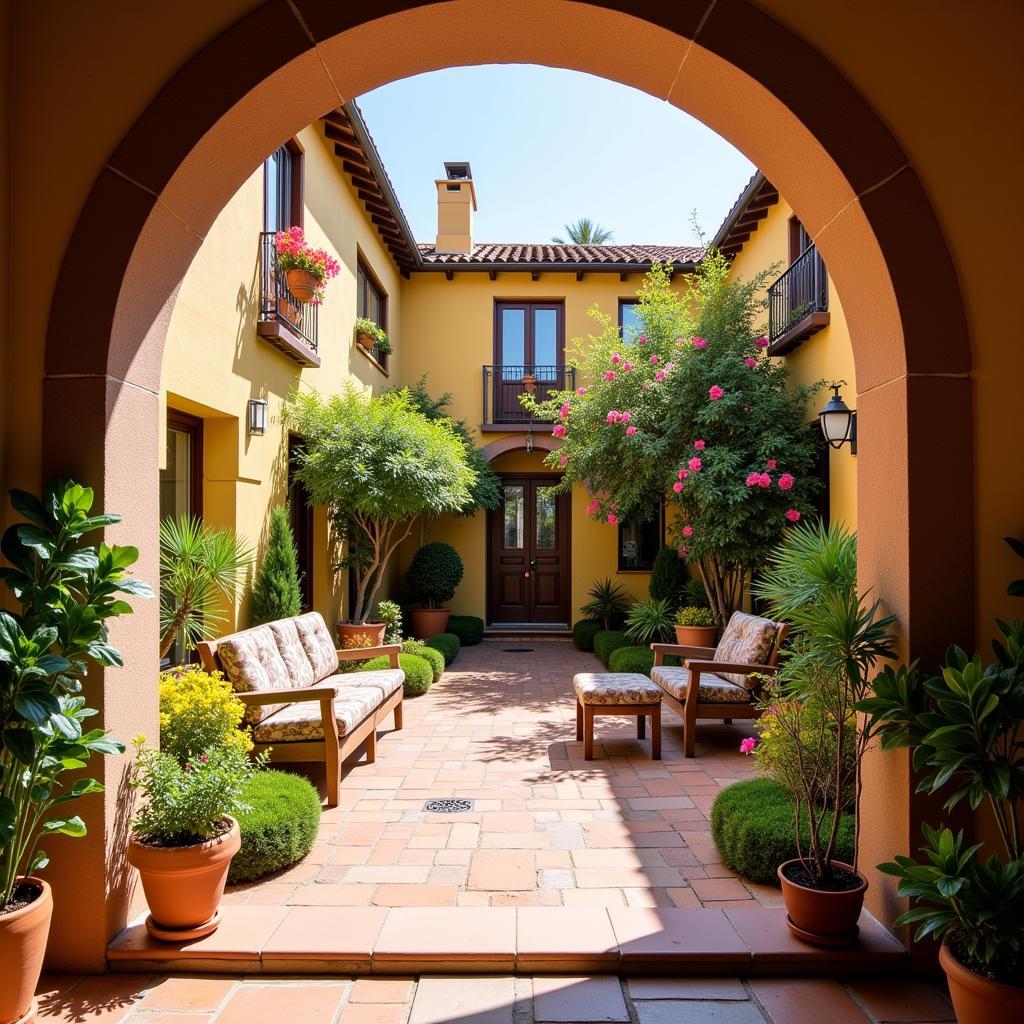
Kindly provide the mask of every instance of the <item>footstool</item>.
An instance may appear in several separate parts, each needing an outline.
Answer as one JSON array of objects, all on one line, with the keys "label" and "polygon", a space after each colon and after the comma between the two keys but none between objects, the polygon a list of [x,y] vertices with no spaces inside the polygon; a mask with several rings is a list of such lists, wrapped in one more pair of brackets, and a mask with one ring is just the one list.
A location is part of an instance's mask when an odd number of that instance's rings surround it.
[{"label": "footstool", "polygon": [[649,715],[652,721],[651,754],[653,760],[661,760],[661,733],[660,720],[662,689],[645,676],[637,673],[579,673],[574,676],[573,684],[577,699],[577,740],[584,740],[584,760],[593,760],[594,715],[632,715],[637,717],[637,738],[645,738],[645,718]]}]

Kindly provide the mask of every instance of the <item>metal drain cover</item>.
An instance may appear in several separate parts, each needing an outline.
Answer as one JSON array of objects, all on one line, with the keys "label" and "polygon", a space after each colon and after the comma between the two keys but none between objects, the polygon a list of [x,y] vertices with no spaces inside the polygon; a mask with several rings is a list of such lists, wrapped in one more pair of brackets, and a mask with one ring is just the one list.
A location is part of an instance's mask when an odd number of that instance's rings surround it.
[{"label": "metal drain cover", "polygon": [[503,653],[533,653],[535,649],[531,648],[507,648],[503,649]]},{"label": "metal drain cover", "polygon": [[423,807],[423,811],[435,813],[450,814],[467,812],[473,809],[475,800],[464,798],[440,798],[426,801]]}]

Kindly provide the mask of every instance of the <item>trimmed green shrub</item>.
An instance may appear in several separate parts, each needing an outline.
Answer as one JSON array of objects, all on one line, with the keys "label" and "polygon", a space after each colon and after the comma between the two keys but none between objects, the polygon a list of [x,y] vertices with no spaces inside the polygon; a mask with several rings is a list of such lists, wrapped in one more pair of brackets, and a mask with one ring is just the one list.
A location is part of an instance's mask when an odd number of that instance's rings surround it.
[{"label": "trimmed green shrub", "polygon": [[[432,684],[434,676],[430,663],[423,658],[407,653],[400,653],[399,658],[399,664],[405,674],[404,687],[404,696],[413,697],[421,695],[427,691]],[[377,671],[391,668],[389,656],[383,655],[367,661],[359,671]]]},{"label": "trimmed green shrub", "polygon": [[242,800],[250,809],[237,814],[241,835],[241,848],[232,860],[229,873],[229,882],[235,883],[255,880],[288,867],[306,856],[316,841],[321,813],[320,797],[309,781],[303,777],[275,770],[258,771],[243,787]]},{"label": "trimmed green shrub", "polygon": [[484,634],[484,621],[480,617],[465,615],[451,615],[448,621],[447,632],[457,636],[462,646],[471,646],[480,643]]},{"label": "trimmed green shrub", "polygon": [[432,542],[418,549],[414,555],[406,574],[407,583],[414,593],[430,608],[438,608],[453,598],[456,589],[463,577],[464,567],[458,552],[450,545],[442,542]]},{"label": "trimmed green shrub", "polygon": [[656,600],[667,600],[673,611],[682,604],[689,579],[685,560],[680,557],[676,549],[667,546],[661,548],[655,557],[648,586],[650,597]]},{"label": "trimmed green shrub", "polygon": [[617,630],[602,630],[595,635],[593,645],[594,654],[607,666],[611,652],[620,647],[631,645],[624,632]]},{"label": "trimmed green shrub", "polygon": [[432,671],[432,682],[437,682],[443,674],[445,667],[444,655],[438,650],[419,640],[410,639],[403,642],[403,653],[410,654],[421,658],[430,664]]},{"label": "trimmed green shrub", "polygon": [[594,651],[594,639],[598,633],[603,631],[603,624],[597,620],[587,619],[576,621],[572,628],[573,640],[574,645],[581,651],[590,652]]},{"label": "trimmed green shrub", "polygon": [[608,667],[610,672],[639,673],[645,675],[649,675],[653,665],[654,656],[649,647],[635,646],[624,646],[613,650],[608,661]]},{"label": "trimmed green shrub", "polygon": [[277,506],[271,510],[270,530],[266,550],[253,586],[250,610],[251,623],[255,625],[298,615],[301,610],[301,595],[296,550],[288,506]]},{"label": "trimmed green shrub", "polygon": [[450,633],[443,633],[431,637],[424,641],[427,647],[431,647],[441,652],[444,658],[446,666],[451,664],[456,658],[459,652],[461,645],[458,637]]},{"label": "trimmed green shrub", "polygon": [[[776,870],[780,863],[798,856],[792,804],[782,786],[771,778],[757,778],[736,783],[721,791],[713,803],[710,819],[712,836],[725,865],[750,881],[767,885],[778,885]],[[852,815],[843,813],[834,858],[847,863],[852,862],[854,839]],[[801,820],[801,843],[805,852],[809,847],[809,829],[805,814]],[[822,812],[828,822],[832,816],[826,812]]]}]

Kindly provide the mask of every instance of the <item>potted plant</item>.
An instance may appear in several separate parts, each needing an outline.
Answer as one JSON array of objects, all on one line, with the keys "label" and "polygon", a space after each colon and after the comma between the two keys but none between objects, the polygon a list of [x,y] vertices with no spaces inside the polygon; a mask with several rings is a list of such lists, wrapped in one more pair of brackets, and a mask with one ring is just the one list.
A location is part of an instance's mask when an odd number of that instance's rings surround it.
[{"label": "potted plant", "polygon": [[[842,946],[855,941],[867,880],[857,869],[856,852],[852,863],[842,863],[834,856],[842,817],[830,809],[842,808],[851,790],[854,794],[855,850],[861,763],[871,735],[869,728],[856,728],[856,706],[869,695],[875,662],[894,657],[893,616],[881,616],[878,602],[868,605],[856,590],[856,537],[842,527],[804,526],[794,529],[772,555],[755,592],[769,603],[774,619],[791,623],[790,648],[784,652],[778,675],[767,684],[762,710],[772,712],[772,730],[782,730],[799,755],[797,769],[772,772],[791,797],[796,823],[807,822],[808,846],[798,849],[798,857],[780,864],[777,872],[788,914],[789,929],[799,938],[815,945]],[[815,728],[806,727],[810,716]]]},{"label": "potted plant", "polygon": [[108,643],[106,619],[133,612],[120,595],[151,596],[150,587],[127,574],[139,553],[132,547],[83,544],[86,534],[119,521],[119,515],[90,515],[94,492],[75,483],[56,480],[49,483],[41,499],[21,491],[10,491],[11,506],[28,521],[14,524],[4,534],[1,547],[9,565],[0,569],[0,576],[14,595],[17,611],[0,611],[0,1022],[34,1020],[34,991],[42,967],[53,905],[50,887],[38,874],[49,862],[41,844],[56,834],[77,838],[87,834],[84,820],[70,811],[71,802],[104,789],[97,780],[79,775],[94,754],[119,754],[125,748],[101,729],[89,729],[86,723],[96,713],[79,694],[91,665],[120,666],[121,654]]},{"label": "potted plant", "polygon": [[718,631],[714,616],[709,608],[692,605],[677,610],[674,620],[676,642],[681,645],[704,647],[713,647],[716,642]]},{"label": "potted plant", "polygon": [[673,620],[673,612],[668,598],[651,598],[634,602],[630,608],[626,617],[625,635],[631,640],[643,645],[659,642],[664,642],[670,638]]},{"label": "potted plant", "polygon": [[251,760],[239,745],[213,745],[205,753],[180,763],[174,756],[149,748],[139,739],[132,784],[145,798],[132,823],[126,859],[138,870],[150,911],[145,927],[154,938],[178,943],[208,935],[219,927],[219,907],[231,861],[241,844],[239,826],[232,814],[244,808],[240,798],[245,784],[262,764],[262,759]]},{"label": "potted plant", "polygon": [[336,276],[340,270],[339,262],[324,250],[315,248],[307,243],[302,228],[294,226],[286,230],[277,232],[275,239],[275,247],[278,272],[284,273],[288,290],[297,302],[319,304],[323,301],[326,282]]},{"label": "potted plant", "polygon": [[445,632],[450,611],[442,607],[443,603],[452,599],[455,591],[463,576],[464,568],[458,552],[450,545],[440,542],[432,542],[418,549],[413,558],[407,571],[406,580],[415,596],[426,603],[425,608],[412,608],[411,613],[413,631],[416,637],[423,639]]},{"label": "potted plant", "polygon": [[897,919],[896,925],[917,924],[917,940],[930,936],[942,942],[940,955],[959,1024],[1024,1018],[1024,826],[1019,811],[1024,795],[1021,730],[1024,713],[1024,623],[999,621],[1000,640],[992,642],[996,661],[984,667],[979,653],[970,658],[958,647],[950,647],[940,674],[927,677],[913,666],[886,669],[874,682],[874,694],[857,706],[869,715],[884,748],[911,748],[913,765],[920,773],[919,791],[951,790],[943,808],[949,810],[968,798],[973,811],[986,801],[999,834],[1001,851],[981,860],[982,843],[967,845],[963,834],[924,825],[923,860],[900,855],[879,869],[900,879],[898,894],[914,899],[913,907]]},{"label": "potted plant", "polygon": [[355,323],[355,331],[357,344],[367,353],[372,352],[375,348],[383,354],[390,354],[392,350],[390,340],[382,328],[373,321],[364,317],[357,317]]},{"label": "potted plant", "polygon": [[532,373],[524,373],[521,379],[521,383],[526,394],[534,395],[536,391],[537,376]]}]

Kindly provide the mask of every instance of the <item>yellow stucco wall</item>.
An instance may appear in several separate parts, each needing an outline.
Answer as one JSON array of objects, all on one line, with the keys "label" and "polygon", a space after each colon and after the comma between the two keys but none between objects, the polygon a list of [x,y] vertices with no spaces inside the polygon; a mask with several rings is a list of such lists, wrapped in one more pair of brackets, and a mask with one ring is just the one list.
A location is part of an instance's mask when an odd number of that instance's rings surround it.
[{"label": "yellow stucco wall", "polygon": [[[820,380],[846,380],[847,386],[842,389],[842,395],[851,408],[855,407],[856,383],[852,344],[840,298],[831,279],[829,285],[829,302],[830,324],[783,357],[796,384],[812,384]],[[788,267],[789,222],[794,210],[781,196],[733,261],[732,276],[750,280],[759,272],[775,263],[779,263],[778,274]],[[830,498],[832,523],[845,523],[851,529],[856,529],[856,457],[852,455],[849,444],[830,452]],[[809,411],[816,413],[825,403],[831,392],[825,389]]]},{"label": "yellow stucco wall", "polygon": [[[308,241],[335,254],[342,266],[339,275],[327,285],[326,300],[319,312],[319,368],[303,368],[255,333],[259,301],[258,242],[263,223],[263,166],[244,183],[216,220],[185,277],[171,317],[161,376],[161,403],[204,418],[204,518],[212,525],[231,527],[262,553],[270,508],[285,501],[287,481],[287,429],[282,419],[282,406],[292,387],[315,389],[326,395],[340,391],[348,381],[375,392],[396,382],[400,365],[401,313],[399,274],[317,125],[306,128],[298,137],[304,149],[304,229]],[[356,266],[360,252],[389,296],[388,329],[397,349],[389,362],[390,380],[354,343],[353,328],[356,311]],[[325,513],[317,509],[314,531],[314,606],[331,621],[341,612],[347,592],[347,574],[334,574]],[[269,423],[264,436],[248,436],[246,420],[249,397],[267,398]],[[247,587],[229,611],[229,626],[246,626]],[[162,464],[166,451],[162,435],[160,448]]]}]

